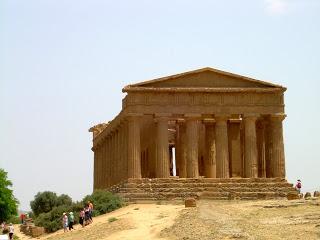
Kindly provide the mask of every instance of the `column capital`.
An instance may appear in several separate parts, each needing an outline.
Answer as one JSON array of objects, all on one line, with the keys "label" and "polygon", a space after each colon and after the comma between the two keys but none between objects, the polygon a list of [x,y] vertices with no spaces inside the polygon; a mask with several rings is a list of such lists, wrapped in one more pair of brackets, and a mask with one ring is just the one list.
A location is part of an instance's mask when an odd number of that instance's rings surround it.
[{"label": "column capital", "polygon": [[271,114],[269,117],[270,120],[273,121],[283,121],[286,117],[288,115],[284,114],[280,113],[281,114]]},{"label": "column capital", "polygon": [[246,120],[255,120],[260,117],[260,114],[253,113],[249,113],[247,114],[243,114],[243,119]]},{"label": "column capital", "polygon": [[215,114],[215,117],[214,115],[216,122],[223,122],[229,120],[231,117],[231,115],[223,114]]},{"label": "column capital", "polygon": [[185,114],[184,115],[185,119],[188,120],[199,120],[203,117],[202,116],[201,114],[191,113],[187,113]]},{"label": "column capital", "polygon": [[205,118],[201,121],[206,125],[211,125],[215,124],[216,120],[215,122],[215,119],[211,118]]},{"label": "column capital", "polygon": [[181,125],[185,124],[186,120],[185,122],[185,119],[181,118],[177,118],[179,119],[176,119],[176,123],[179,125]]},{"label": "column capital", "polygon": [[159,113],[155,114],[154,113],[154,118],[153,118],[155,122],[168,121],[170,120],[168,119],[172,116],[169,114],[163,113],[157,114]]}]

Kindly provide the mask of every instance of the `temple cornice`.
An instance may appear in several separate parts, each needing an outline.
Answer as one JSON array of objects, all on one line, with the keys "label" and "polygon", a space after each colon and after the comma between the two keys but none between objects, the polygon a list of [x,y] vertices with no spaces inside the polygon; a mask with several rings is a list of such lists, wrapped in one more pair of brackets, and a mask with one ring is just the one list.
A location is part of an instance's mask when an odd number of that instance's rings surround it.
[{"label": "temple cornice", "polygon": [[191,87],[187,88],[185,87],[181,88],[177,87],[176,88],[172,87],[168,88],[164,87],[133,87],[129,85],[122,89],[122,92],[128,92],[126,93],[135,92],[164,92],[177,93],[181,92],[183,93],[188,92],[188,93],[192,92],[211,93],[230,93],[239,92],[243,93],[244,92],[248,92],[253,93],[251,92],[264,93],[285,92],[286,88],[282,87],[270,88],[207,88]]}]

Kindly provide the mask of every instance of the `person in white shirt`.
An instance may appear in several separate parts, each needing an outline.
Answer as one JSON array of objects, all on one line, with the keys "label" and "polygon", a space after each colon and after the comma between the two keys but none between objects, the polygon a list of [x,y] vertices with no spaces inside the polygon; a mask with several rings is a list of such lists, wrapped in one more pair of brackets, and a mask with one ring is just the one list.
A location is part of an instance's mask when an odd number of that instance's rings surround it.
[{"label": "person in white shirt", "polygon": [[14,231],[14,227],[11,222],[9,225],[9,239],[12,240],[13,238]]}]

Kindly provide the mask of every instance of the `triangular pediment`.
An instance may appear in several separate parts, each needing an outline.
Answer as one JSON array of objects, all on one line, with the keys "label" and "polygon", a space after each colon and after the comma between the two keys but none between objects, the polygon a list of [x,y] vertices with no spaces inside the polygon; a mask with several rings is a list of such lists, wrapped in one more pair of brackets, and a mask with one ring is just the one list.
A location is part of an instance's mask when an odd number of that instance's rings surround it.
[{"label": "triangular pediment", "polygon": [[200,88],[211,89],[226,89],[239,88],[243,89],[250,88],[272,88],[283,88],[282,86],[259,80],[254,79],[231,73],[222,71],[216,69],[210,68],[205,68],[197,70],[169,76],[148,81],[142,82],[125,87],[124,91],[132,89],[143,88],[155,88],[159,89],[164,88],[191,88],[195,89]]}]

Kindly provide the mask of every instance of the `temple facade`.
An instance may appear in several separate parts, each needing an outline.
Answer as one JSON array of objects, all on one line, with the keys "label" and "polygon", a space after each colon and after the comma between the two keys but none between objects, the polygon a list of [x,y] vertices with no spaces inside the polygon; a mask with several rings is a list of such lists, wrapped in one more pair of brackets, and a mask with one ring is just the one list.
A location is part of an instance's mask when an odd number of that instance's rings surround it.
[{"label": "temple facade", "polygon": [[94,126],[88,131],[93,132],[94,172],[94,189],[105,189],[129,179],[150,178],[169,178],[173,176],[177,178],[285,178],[285,161],[282,123],[285,118],[284,105],[284,94],[286,87],[210,68],[205,68],[126,86],[122,90],[126,95],[122,101],[122,110],[112,121]]}]

